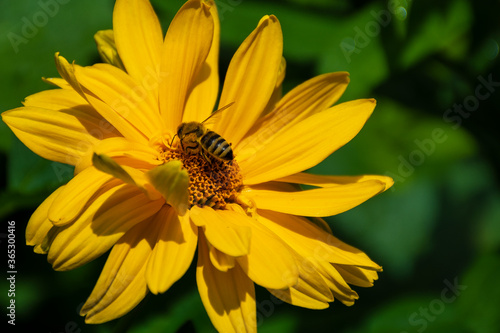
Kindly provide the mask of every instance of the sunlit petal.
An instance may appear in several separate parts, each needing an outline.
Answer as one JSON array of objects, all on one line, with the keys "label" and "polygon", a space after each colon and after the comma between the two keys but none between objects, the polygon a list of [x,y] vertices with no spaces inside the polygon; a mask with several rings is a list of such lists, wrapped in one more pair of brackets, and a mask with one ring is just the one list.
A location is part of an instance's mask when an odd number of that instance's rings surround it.
[{"label": "sunlit petal", "polygon": [[254,286],[253,282],[249,279],[238,265],[226,272],[219,271],[213,266],[209,257],[209,252],[206,241],[201,235],[198,250],[198,260],[196,277],[199,293],[206,310],[214,326],[220,332],[257,332],[256,315],[256,307]]},{"label": "sunlit petal", "polygon": [[272,111],[264,117],[260,119],[250,130],[246,137],[238,146],[235,150],[243,155],[245,147],[252,150],[264,145],[275,135],[280,131],[297,123],[318,112],[323,111],[334,104],[344,92],[349,82],[349,75],[346,71],[320,75],[303,83],[292,90],[288,93],[277,103]]},{"label": "sunlit petal", "polygon": [[213,30],[213,35],[211,47],[205,61],[193,82],[185,107],[182,122],[195,121],[201,121],[207,118],[213,110],[218,95],[219,83],[219,74],[218,70],[219,52],[220,29],[220,25],[217,11],[217,7],[213,1],[209,0],[204,2],[209,4],[214,23]]},{"label": "sunlit petal", "polygon": [[316,165],[336,150],[351,140],[361,129],[371,114],[375,106],[375,100],[358,100],[337,105],[327,110],[313,115],[302,121],[279,132],[265,145],[250,154],[238,157],[238,161],[245,179],[245,184],[256,184],[297,173]]},{"label": "sunlit petal", "polygon": [[221,107],[234,102],[230,112],[225,112],[215,126],[215,131],[223,134],[226,139],[236,145],[264,110],[275,89],[282,57],[282,33],[280,24],[277,18],[272,15],[263,17],[256,28],[241,45],[233,57],[227,71],[219,105]]},{"label": "sunlit petal", "polygon": [[81,316],[86,316],[85,322],[95,324],[105,322],[122,316],[132,309],[146,296],[147,292],[145,273],[147,261],[152,251],[149,238],[151,237],[148,223],[146,222],[137,225],[120,238],[116,245],[112,249],[95,287],[90,296],[80,310]]},{"label": "sunlit petal", "polygon": [[160,70],[160,107],[161,113],[166,123],[167,128],[173,132],[181,122],[183,113],[188,97],[188,93],[193,86],[199,82],[198,74],[207,65],[206,60],[212,45],[214,22],[210,8],[210,3],[196,0],[190,0],[181,8],[171,23],[165,38]]},{"label": "sunlit petal", "polygon": [[147,268],[145,272],[148,286],[151,292],[155,294],[165,292],[174,283],[183,276],[192,262],[197,245],[198,228],[191,223],[187,214],[181,217],[179,217],[174,209],[164,206],[155,216],[151,222],[150,230],[152,234],[157,237],[153,251],[147,264]]},{"label": "sunlit petal", "polygon": [[375,195],[384,191],[386,185],[378,180],[368,180],[362,182],[308,190],[292,192],[286,192],[270,190],[246,188],[242,191],[242,195],[246,196],[254,202],[258,208],[272,210],[285,213],[304,216],[313,216],[320,217],[336,215],[357,206]]},{"label": "sunlit petal", "polygon": [[161,56],[161,50],[163,42],[162,30],[157,17],[149,1],[145,0],[117,0],[115,6],[113,13],[113,23],[114,37],[119,55],[128,73],[136,79],[141,81],[151,79],[156,79]]},{"label": "sunlit petal", "polygon": [[98,196],[73,223],[62,227],[52,243],[48,255],[48,260],[56,270],[68,270],[82,265],[98,257],[111,248],[129,229],[153,215],[159,210],[164,203],[163,200],[150,201],[141,190],[134,186],[128,185],[114,185],[104,186]]},{"label": "sunlit petal", "polygon": [[205,236],[210,243],[212,245],[222,252],[235,257],[245,255],[249,253],[251,237],[251,228],[248,226],[237,224],[230,218],[226,217],[222,211],[216,211],[208,207],[200,208],[196,206],[191,208],[191,219],[195,225],[203,228]]}]

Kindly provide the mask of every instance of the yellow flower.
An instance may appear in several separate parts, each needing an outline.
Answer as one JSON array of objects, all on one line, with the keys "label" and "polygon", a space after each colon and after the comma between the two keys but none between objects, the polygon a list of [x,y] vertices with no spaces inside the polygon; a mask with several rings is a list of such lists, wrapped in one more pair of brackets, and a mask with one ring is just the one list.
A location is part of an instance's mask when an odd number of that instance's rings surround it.
[{"label": "yellow flower", "polygon": [[[37,154],[50,160],[75,166],[75,177],[47,198],[31,217],[26,230],[27,244],[34,246],[35,252],[45,254],[55,270],[68,270],[80,266],[111,250],[97,284],[81,311],[88,323],[102,323],[122,316],[135,307],[148,292],[163,293],[187,271],[197,250],[197,282],[201,299],[214,326],[221,332],[257,331],[254,283],[265,287],[275,296],[294,305],[315,309],[326,308],[335,298],[350,306],[358,296],[348,285],[371,286],[381,268],[362,252],[338,240],[321,217],[338,214],[356,206],[392,186],[392,179],[382,176],[319,176],[301,172],[320,162],[358,133],[376,106],[373,99],[356,100],[331,107],[341,96],[349,81],[348,73],[342,72],[321,75],[298,86],[282,97],[280,92],[286,66],[282,58],[282,32],[276,16],[265,16],[236,52],[228,68],[218,107],[231,106],[203,125],[221,135],[231,146],[235,159],[221,160],[214,149],[175,135],[181,122],[203,122],[213,111],[218,91],[219,23],[215,5],[211,1],[189,0],[177,13],[164,37],[158,20],[148,0],[117,0],[113,15],[113,30],[99,32],[95,35],[99,52],[106,63],[85,67],[69,63],[56,53],[56,64],[61,78],[45,79],[59,88],[27,96],[23,107],[2,113],[3,119],[22,142]],[[311,189],[301,190],[299,184],[310,185]]]}]

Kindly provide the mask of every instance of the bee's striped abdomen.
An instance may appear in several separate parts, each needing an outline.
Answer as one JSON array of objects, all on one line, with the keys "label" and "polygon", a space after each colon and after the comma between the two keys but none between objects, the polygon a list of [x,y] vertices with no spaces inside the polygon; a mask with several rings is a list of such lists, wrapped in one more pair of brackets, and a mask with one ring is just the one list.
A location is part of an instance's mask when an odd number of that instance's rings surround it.
[{"label": "bee's striped abdomen", "polygon": [[201,145],[210,155],[222,160],[233,160],[233,152],[231,147],[227,141],[218,134],[212,131],[207,131],[202,137],[200,141]]}]

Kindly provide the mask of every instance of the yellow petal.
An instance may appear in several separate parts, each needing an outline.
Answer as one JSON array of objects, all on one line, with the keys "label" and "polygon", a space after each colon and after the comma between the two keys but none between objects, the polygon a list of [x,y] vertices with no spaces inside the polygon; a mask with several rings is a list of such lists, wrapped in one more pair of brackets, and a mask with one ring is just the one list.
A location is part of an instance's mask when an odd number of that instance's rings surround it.
[{"label": "yellow petal", "polygon": [[378,276],[377,271],[367,269],[354,266],[334,264],[335,269],[340,273],[345,281],[350,284],[362,287],[369,287],[373,286],[373,281],[377,280]]},{"label": "yellow petal", "polygon": [[190,217],[194,224],[200,227],[203,227],[204,233],[210,244],[222,252],[231,256],[242,256],[249,253],[249,250],[252,236],[250,227],[248,226],[237,224],[231,218],[227,218],[223,213],[223,211],[215,210],[207,206],[202,208],[195,206],[190,209]]},{"label": "yellow petal", "polygon": [[275,89],[279,70],[281,64],[283,43],[280,23],[275,15],[263,17],[256,28],[245,40],[238,49],[232,59],[228,68],[219,104],[221,107],[234,102],[230,112],[223,113],[214,128],[216,132],[221,134],[234,145],[238,143],[264,110]]},{"label": "yellow petal", "polygon": [[123,181],[125,183],[137,186],[139,188],[145,193],[150,200],[157,200],[163,196],[154,186],[150,181],[149,177],[144,172],[133,167],[118,164],[117,162],[108,156],[104,155],[98,155],[94,153],[92,159],[93,165],[96,169]]},{"label": "yellow petal", "polygon": [[357,206],[385,189],[385,184],[377,180],[368,180],[362,182],[315,189],[292,192],[285,192],[269,190],[259,190],[248,187],[243,190],[241,194],[251,199],[259,209],[271,210],[295,215],[320,217],[336,215]]},{"label": "yellow petal", "polygon": [[[278,73],[276,85],[272,94],[264,111],[261,115],[262,116],[266,115],[272,111],[275,107],[277,103],[281,100],[282,96],[282,84],[284,80],[286,72],[286,60],[283,56],[281,62],[279,69],[278,68]],[[242,142],[240,142],[239,145],[242,145]],[[245,142],[245,139],[241,140]]]},{"label": "yellow petal", "polygon": [[146,296],[147,292],[146,280],[145,276],[146,264],[151,252],[151,248],[150,241],[152,236],[147,222],[137,225],[128,231],[118,242],[111,251],[95,287],[80,311],[81,316],[86,316],[85,321],[87,323],[96,324],[106,322],[122,316],[131,310]]},{"label": "yellow petal", "polygon": [[247,275],[256,283],[264,287],[274,289],[282,289],[287,288],[296,284],[298,280],[298,269],[295,260],[290,252],[290,248],[268,229],[252,218],[247,217],[238,205],[231,205],[229,206],[236,211],[227,210],[223,211],[219,211],[219,215],[223,218],[236,223],[242,226],[247,226],[251,227],[252,234],[249,253],[245,256],[237,257],[236,259],[238,263]]},{"label": "yellow petal", "polygon": [[87,207],[74,223],[61,227],[50,248],[48,255],[48,260],[56,270],[69,270],[82,265],[100,256],[112,247],[122,235],[135,225],[145,220],[156,213],[164,203],[163,200],[151,201],[137,187],[129,185],[120,185],[116,186],[116,182],[103,186],[96,199]]},{"label": "yellow petal", "polygon": [[292,287],[284,290],[267,289],[276,297],[290,304],[312,309],[323,309],[329,306],[328,302],[332,302],[334,298],[331,292],[320,273],[316,269],[313,264],[305,257],[300,257],[297,253],[295,256],[298,263],[299,271],[299,276],[298,283]]},{"label": "yellow petal", "polygon": [[52,243],[59,231],[59,227],[52,226],[45,236],[40,244],[36,244],[34,247],[33,251],[38,254],[47,254],[49,250]]},{"label": "yellow petal", "polygon": [[[23,103],[27,107],[33,107],[58,111],[64,115],[65,114],[75,117],[77,122],[81,124],[89,135],[99,140],[105,140],[111,138],[123,137],[116,129],[93,108],[88,103],[85,99],[72,89],[53,89],[40,92],[27,97]],[[79,158],[81,163],[84,158]]]},{"label": "yellow petal", "polygon": [[309,221],[305,218],[276,212],[259,210],[257,217],[260,224],[267,228],[280,237],[280,239],[302,256],[307,258],[312,261],[350,265],[354,265],[374,269],[381,269],[378,265],[372,261],[361,251],[342,242],[341,241]]},{"label": "yellow petal", "polygon": [[40,245],[50,230],[54,226],[48,218],[48,211],[55,199],[60,193],[64,191],[64,186],[61,186],[48,197],[42,203],[35,211],[30,218],[27,225],[25,233],[26,237],[26,244],[31,246]]},{"label": "yellow petal", "polygon": [[75,91],[72,89],[51,89],[36,93],[25,98],[22,105],[27,106],[36,107],[46,109],[55,110],[59,110],[63,112],[67,112],[66,109],[75,109],[71,112],[78,113],[79,117],[98,118],[101,122],[103,119],[98,113],[89,106],[86,100]]},{"label": "yellow petal", "polygon": [[121,70],[125,71],[125,68],[119,55],[116,46],[113,30],[109,29],[110,30],[102,30],[97,32],[94,36],[98,51],[103,61],[121,69]]},{"label": "yellow petal", "polygon": [[236,263],[235,258],[224,253],[220,251],[216,248],[210,244],[208,244],[209,250],[210,259],[213,266],[220,271],[226,272],[230,269],[234,268],[234,267]]},{"label": "yellow petal", "polygon": [[45,82],[63,89],[68,89],[73,90],[73,88],[71,86],[65,79],[61,78],[46,78],[42,77],[42,80]]},{"label": "yellow petal", "polygon": [[323,218],[315,217],[308,217],[309,220],[321,229],[325,231],[330,234],[332,234],[332,231],[329,225]]},{"label": "yellow petal", "polygon": [[65,112],[31,107],[23,107],[2,113],[2,119],[10,128],[19,139],[30,149],[37,154],[47,159],[65,164],[76,165],[85,154],[89,150],[100,141],[87,131],[85,119],[80,118],[70,109]]},{"label": "yellow petal", "polygon": [[82,90],[78,82],[75,77],[74,73],[74,69],[75,65],[68,62],[64,57],[60,56],[59,52],[55,52],[55,59],[56,67],[61,77],[79,94],[83,96]]},{"label": "yellow petal", "polygon": [[290,183],[311,185],[321,187],[334,187],[340,185],[344,185],[348,184],[359,183],[370,180],[377,180],[385,184],[384,191],[391,187],[394,183],[393,179],[387,176],[375,175],[346,176],[333,176],[317,175],[305,173],[298,173],[293,175],[287,176],[276,180],[276,181]]},{"label": "yellow petal", "polygon": [[73,221],[81,212],[92,196],[94,196],[103,185],[114,178],[109,175],[105,174],[97,170],[93,167],[89,167],[74,177],[62,188],[60,188],[59,194],[54,198],[47,215],[51,222],[57,226],[62,226]]},{"label": "yellow petal", "polygon": [[194,121],[200,122],[208,117],[211,113],[214,107],[218,95],[219,83],[218,66],[219,56],[220,25],[217,11],[217,7],[212,0],[204,2],[210,6],[210,11],[214,21],[213,35],[211,47],[207,57],[198,74],[194,80],[186,104],[182,120],[183,122]]},{"label": "yellow petal", "polygon": [[193,225],[189,219],[189,213],[180,218],[174,209],[164,206],[156,215],[151,222],[150,228],[152,233],[157,236],[153,251],[147,263],[146,278],[149,289],[153,294],[163,293],[174,283],[184,275],[192,262],[197,245],[197,240],[198,228]]},{"label": "yellow petal", "polygon": [[136,183],[132,176],[121,166],[117,163],[111,158],[105,155],[98,155],[94,153],[93,156],[93,164],[96,169],[112,176],[123,181],[125,183],[129,184],[136,185]]},{"label": "yellow petal", "polygon": [[237,156],[245,184],[256,184],[297,173],[316,165],[336,150],[351,140],[361,129],[375,107],[375,100],[358,100],[339,104],[327,110],[313,115],[304,120],[277,133],[268,143],[257,150],[250,156],[242,160]]},{"label": "yellow petal", "polygon": [[214,21],[208,4],[197,0],[190,0],[181,8],[172,21],[165,37],[160,70],[161,79],[160,86],[160,110],[169,131],[174,132],[181,122],[183,113],[190,89],[197,83],[198,75],[203,67],[211,47],[214,27]]},{"label": "yellow petal", "polygon": [[153,8],[148,0],[117,0],[113,12],[113,26],[114,36],[118,53],[128,73],[134,78],[142,82],[145,80],[157,80],[158,67],[160,63],[163,40],[163,35],[161,27]]},{"label": "yellow petal", "polygon": [[174,160],[154,168],[146,173],[146,176],[158,192],[161,193],[165,201],[173,207],[174,207],[180,216],[184,215],[187,211],[189,203],[189,192],[188,188],[189,184],[189,176],[187,170],[182,169],[182,162]]},{"label": "yellow petal", "polygon": [[226,272],[220,271],[213,267],[210,260],[206,241],[201,234],[198,250],[198,260],[196,278],[200,296],[208,315],[217,331],[222,332],[257,332],[255,294],[254,285],[238,265]]},{"label": "yellow petal", "polygon": [[96,144],[93,151],[91,151],[81,159],[80,163],[75,168],[75,173],[78,173],[92,165],[93,154],[104,155],[111,157],[121,165],[129,166],[138,169],[144,169],[149,170],[162,163],[158,158],[158,152],[149,145],[131,141],[122,137],[115,137],[113,138],[105,139]]},{"label": "yellow petal", "polygon": [[315,266],[321,273],[326,283],[329,287],[333,294],[335,298],[339,300],[345,305],[349,306],[353,305],[355,300],[359,298],[358,294],[353,290],[350,287],[339,272],[338,272],[334,266],[324,261],[311,260],[315,262]]},{"label": "yellow petal", "polygon": [[99,107],[100,104],[91,103],[101,115],[117,127],[126,137],[121,128],[125,128],[129,131],[137,131],[149,138],[161,128],[162,120],[159,115],[157,102],[152,93],[155,88],[146,87],[139,81],[128,75],[120,69],[108,64],[97,64],[87,67],[74,66],[75,75],[79,83],[84,89],[86,98],[91,102],[97,99],[109,107],[105,108]]},{"label": "yellow petal", "polygon": [[314,114],[325,110],[336,102],[344,92],[349,82],[349,74],[346,72],[337,72],[317,76],[303,83],[296,87],[284,96],[276,105],[274,110],[258,121],[251,129],[244,140],[235,149],[243,151],[237,153],[243,158],[249,152],[244,152],[245,148],[255,151],[259,146],[263,146],[275,135],[280,131],[286,128],[294,125]]}]

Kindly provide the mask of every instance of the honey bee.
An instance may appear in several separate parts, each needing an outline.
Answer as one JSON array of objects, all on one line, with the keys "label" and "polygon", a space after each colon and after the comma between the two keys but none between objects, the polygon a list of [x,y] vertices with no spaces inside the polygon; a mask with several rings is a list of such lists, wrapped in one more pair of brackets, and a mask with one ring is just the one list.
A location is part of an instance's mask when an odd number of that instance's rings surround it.
[{"label": "honey bee", "polygon": [[230,161],[234,158],[231,146],[224,138],[215,132],[205,127],[204,123],[215,115],[230,107],[235,102],[233,102],[217,110],[202,122],[185,122],[180,124],[177,130],[177,136],[179,137],[181,146],[184,151],[189,154],[200,154],[208,160],[207,155],[211,156],[219,160],[226,161]]}]

